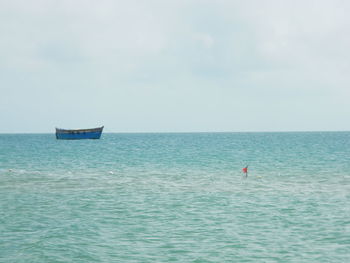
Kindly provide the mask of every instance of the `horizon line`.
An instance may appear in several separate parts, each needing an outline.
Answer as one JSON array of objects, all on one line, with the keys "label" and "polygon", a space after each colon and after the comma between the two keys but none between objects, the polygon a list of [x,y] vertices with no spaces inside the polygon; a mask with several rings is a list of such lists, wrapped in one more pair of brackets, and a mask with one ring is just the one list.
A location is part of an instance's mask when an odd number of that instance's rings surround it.
[{"label": "horizon line", "polygon": [[[313,132],[317,133],[324,132],[350,132],[350,130],[298,130],[282,131],[276,130],[274,131],[128,131],[130,132],[124,131],[107,131],[102,133],[105,134],[184,134],[205,133],[304,133],[308,132],[312,133]],[[0,135],[13,134],[55,134],[55,132],[0,132]]]}]

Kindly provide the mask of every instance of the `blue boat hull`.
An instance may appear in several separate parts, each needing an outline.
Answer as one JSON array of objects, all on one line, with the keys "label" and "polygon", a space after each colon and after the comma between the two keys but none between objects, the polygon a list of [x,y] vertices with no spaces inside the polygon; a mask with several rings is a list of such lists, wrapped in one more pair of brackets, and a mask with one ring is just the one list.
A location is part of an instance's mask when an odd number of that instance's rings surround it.
[{"label": "blue boat hull", "polygon": [[61,129],[56,128],[56,139],[70,140],[89,139],[100,139],[102,133],[103,127],[103,126],[99,128],[87,129],[73,130],[69,130]]}]

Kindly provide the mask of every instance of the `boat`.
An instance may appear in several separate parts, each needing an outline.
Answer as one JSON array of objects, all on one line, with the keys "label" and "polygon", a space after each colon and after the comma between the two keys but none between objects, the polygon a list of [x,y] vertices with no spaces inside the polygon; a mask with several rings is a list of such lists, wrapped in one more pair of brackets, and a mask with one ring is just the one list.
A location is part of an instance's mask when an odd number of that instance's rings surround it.
[{"label": "boat", "polygon": [[84,129],[66,129],[56,128],[56,139],[70,140],[85,139],[100,139],[104,126],[101,126],[103,127]]}]

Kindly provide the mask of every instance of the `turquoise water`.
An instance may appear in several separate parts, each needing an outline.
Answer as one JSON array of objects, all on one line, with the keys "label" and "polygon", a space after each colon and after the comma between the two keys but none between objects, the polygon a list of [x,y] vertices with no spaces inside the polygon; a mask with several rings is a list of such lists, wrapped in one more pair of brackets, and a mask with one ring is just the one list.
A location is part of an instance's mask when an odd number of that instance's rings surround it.
[{"label": "turquoise water", "polygon": [[[306,133],[204,133],[182,134],[103,134],[101,140],[57,141],[53,134],[0,135],[0,262],[202,262],[350,262],[350,132]],[[241,169],[249,164],[249,175],[244,179]]]}]

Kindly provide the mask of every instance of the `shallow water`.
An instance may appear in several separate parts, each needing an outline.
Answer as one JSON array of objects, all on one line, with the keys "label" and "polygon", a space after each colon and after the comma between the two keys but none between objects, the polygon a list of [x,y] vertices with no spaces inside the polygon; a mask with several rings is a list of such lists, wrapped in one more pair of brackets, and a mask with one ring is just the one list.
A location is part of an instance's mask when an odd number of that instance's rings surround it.
[{"label": "shallow water", "polygon": [[[103,134],[101,140],[59,141],[51,134],[32,134],[0,135],[0,262],[350,262],[350,132],[311,133],[204,133],[182,134]],[[249,164],[249,176],[244,178],[241,169]]]}]

